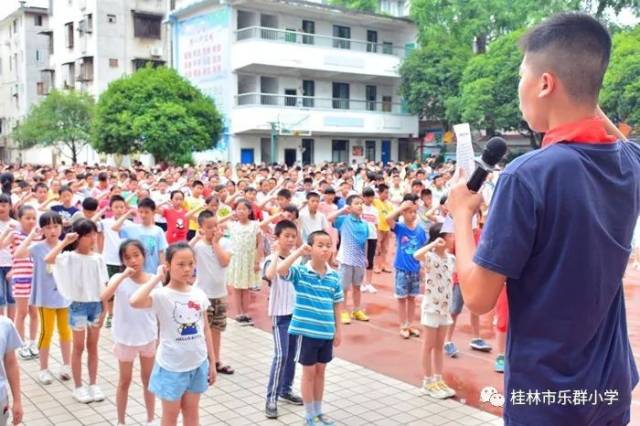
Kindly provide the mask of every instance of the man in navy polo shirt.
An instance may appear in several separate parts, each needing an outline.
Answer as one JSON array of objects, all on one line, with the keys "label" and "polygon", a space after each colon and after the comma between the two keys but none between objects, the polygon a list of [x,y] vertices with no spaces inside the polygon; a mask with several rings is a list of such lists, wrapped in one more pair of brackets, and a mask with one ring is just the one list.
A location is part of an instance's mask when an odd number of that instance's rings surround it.
[{"label": "man in navy polo shirt", "polygon": [[612,47],[610,35],[598,21],[584,14],[565,13],[554,16],[529,31],[520,42],[524,54],[519,88],[520,110],[533,131],[545,133],[541,149],[520,157],[508,165],[498,181],[485,228],[476,251],[470,220],[481,202],[481,196],[470,192],[462,180],[450,191],[449,204],[455,223],[457,266],[465,304],[478,315],[493,308],[506,279],[510,316],[509,333],[506,352],[504,421],[508,425],[624,425],[630,422],[631,391],[639,380],[628,337],[622,280],[630,254],[633,229],[640,210],[640,147],[632,142],[617,141],[606,132],[614,130],[596,103]]}]

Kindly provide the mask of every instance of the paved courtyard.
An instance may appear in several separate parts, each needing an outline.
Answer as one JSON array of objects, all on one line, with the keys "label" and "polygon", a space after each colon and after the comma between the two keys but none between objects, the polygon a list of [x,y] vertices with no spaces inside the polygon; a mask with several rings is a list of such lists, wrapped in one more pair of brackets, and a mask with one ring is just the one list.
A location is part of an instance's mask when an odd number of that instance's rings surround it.
[{"label": "paved courtyard", "polygon": [[[422,395],[418,388],[341,359],[334,359],[329,367],[325,395],[325,411],[343,425],[502,425],[501,419],[488,413],[452,400],[436,401]],[[280,416],[276,421],[264,418],[264,396],[272,352],[272,342],[270,334],[257,328],[242,328],[230,320],[228,329],[223,338],[223,359],[237,370],[235,375],[220,376],[215,386],[206,393],[201,402],[201,425],[256,425],[302,424],[304,409],[282,403],[279,408]],[[107,425],[116,424],[115,392],[117,381],[117,363],[111,352],[112,344],[110,330],[104,329],[101,337],[100,352],[99,383],[108,398],[103,402],[84,405],[75,402],[71,396],[71,383],[55,382],[48,386],[41,386],[37,380],[38,361],[21,361],[25,424],[29,426],[52,425],[58,426],[77,425]],[[140,379],[131,384],[127,424],[144,424],[145,418]],[[60,363],[59,349],[55,346],[52,350],[51,370],[55,373]],[[161,412],[159,401],[155,410],[159,417]],[[299,373],[294,388],[299,389]]]}]

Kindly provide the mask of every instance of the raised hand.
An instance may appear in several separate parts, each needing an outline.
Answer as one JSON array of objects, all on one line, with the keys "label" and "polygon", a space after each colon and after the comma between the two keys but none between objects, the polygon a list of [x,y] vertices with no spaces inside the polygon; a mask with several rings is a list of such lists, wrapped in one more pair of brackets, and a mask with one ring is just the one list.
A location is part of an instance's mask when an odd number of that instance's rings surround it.
[{"label": "raised hand", "polygon": [[127,278],[131,277],[135,274],[135,270],[134,269],[130,267],[126,267],[122,274],[123,276]]},{"label": "raised hand", "polygon": [[63,241],[65,245],[69,245],[78,240],[79,236],[78,234],[74,232],[71,232],[66,234],[64,239]]}]

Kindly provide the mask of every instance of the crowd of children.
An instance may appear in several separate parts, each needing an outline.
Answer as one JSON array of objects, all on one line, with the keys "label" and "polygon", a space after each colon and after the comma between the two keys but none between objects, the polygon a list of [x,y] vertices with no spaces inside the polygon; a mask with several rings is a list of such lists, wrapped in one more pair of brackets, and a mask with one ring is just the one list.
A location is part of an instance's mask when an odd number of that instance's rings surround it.
[{"label": "crowd of children", "polygon": [[[155,398],[161,399],[163,424],[175,424],[180,413],[185,425],[198,425],[198,400],[219,374],[234,374],[234,369],[221,361],[221,334],[226,327],[229,292],[239,325],[253,324],[249,313],[250,291],[268,287],[268,305],[264,307],[272,322],[274,351],[265,398],[265,417],[278,418],[278,401],[304,406],[306,424],[334,424],[322,407],[326,366],[341,341],[342,328],[353,321],[369,321],[363,293],[374,293],[373,277],[392,272],[401,339],[422,338],[423,389],[432,398],[449,398],[456,394],[443,380],[443,358],[458,356],[451,335],[463,303],[455,275],[455,241],[444,201],[454,165],[429,163],[380,165],[371,161],[356,168],[335,164],[299,167],[216,164],[152,169],[78,165],[60,169],[32,166],[8,167],[0,177],[4,192],[0,197],[0,306],[7,316],[0,318],[0,353],[4,354],[4,371],[0,370],[0,404],[9,405],[4,383],[11,385],[14,424],[22,415],[16,356],[24,360],[39,358],[39,381],[46,386],[56,379],[74,381],[73,398],[83,404],[106,398],[97,381],[99,364],[98,344],[103,325],[111,330],[119,374],[116,396],[118,424],[125,424],[134,361],[139,360],[148,424],[154,424]],[[53,331],[58,330],[63,367],[54,374],[48,367]],[[503,352],[508,313],[504,296],[496,310],[499,335],[499,351]],[[478,317],[471,316],[475,335],[470,348],[488,352],[492,349],[479,335]],[[302,365],[301,397],[292,389],[296,362]],[[87,353],[88,380],[82,378],[83,353]],[[496,360],[496,371],[504,371],[503,353]]]}]

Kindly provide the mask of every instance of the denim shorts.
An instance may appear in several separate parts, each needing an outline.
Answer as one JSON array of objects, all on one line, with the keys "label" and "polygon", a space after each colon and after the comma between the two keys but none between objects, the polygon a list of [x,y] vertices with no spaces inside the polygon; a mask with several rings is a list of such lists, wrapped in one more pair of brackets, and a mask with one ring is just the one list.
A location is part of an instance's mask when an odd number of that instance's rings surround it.
[{"label": "denim shorts", "polygon": [[192,370],[183,372],[173,372],[160,367],[157,361],[154,365],[151,375],[149,385],[149,391],[156,395],[160,400],[175,401],[181,399],[184,393],[188,392],[200,394],[205,392],[208,388],[208,381],[209,361],[205,360],[200,366]]},{"label": "denim shorts", "polygon": [[414,297],[418,296],[420,293],[420,279],[419,272],[409,272],[398,270],[396,268],[395,283],[395,297],[399,299],[405,298],[409,296]]},{"label": "denim shorts", "polygon": [[451,315],[456,315],[460,314],[464,306],[464,302],[459,284],[454,284],[452,287],[452,298],[450,307],[450,311]]},{"label": "denim shorts", "polygon": [[11,271],[11,267],[6,266],[4,267],[0,267],[0,306],[11,305],[15,304],[15,300],[13,296],[12,288],[11,284],[7,278],[7,274]]},{"label": "denim shorts", "polygon": [[72,302],[69,308],[69,323],[73,331],[80,331],[84,330],[88,327],[96,327],[99,321],[102,310],[102,302]]}]

